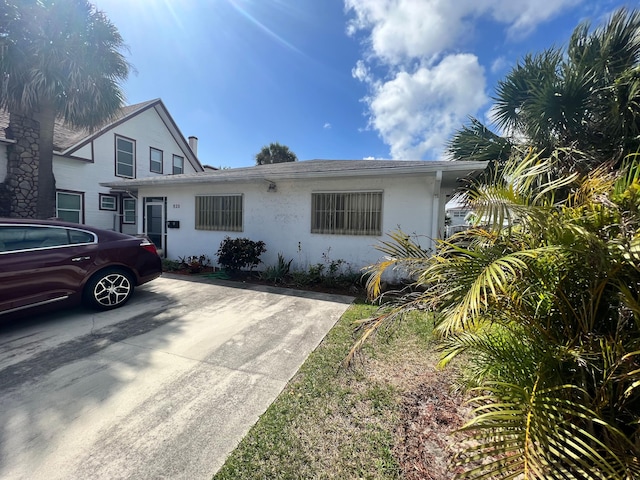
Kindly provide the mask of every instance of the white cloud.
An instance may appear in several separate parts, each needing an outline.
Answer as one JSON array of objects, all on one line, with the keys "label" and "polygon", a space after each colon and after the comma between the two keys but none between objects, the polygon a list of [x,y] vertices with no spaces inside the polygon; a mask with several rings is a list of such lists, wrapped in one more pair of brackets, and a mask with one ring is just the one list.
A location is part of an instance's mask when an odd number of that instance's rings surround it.
[{"label": "white cloud", "polygon": [[479,17],[488,17],[494,21],[504,25],[510,35],[516,37],[526,36],[541,23],[557,15],[564,10],[581,2],[583,0],[454,0],[345,0],[345,10],[353,15],[347,26],[347,32],[352,35],[362,30],[367,31],[369,35],[369,45],[373,54],[389,64],[396,64],[414,58],[430,58],[443,52],[454,48],[473,31],[473,21]]},{"label": "white cloud", "polygon": [[331,123],[327,122],[323,125],[323,129],[331,129],[332,127]]},{"label": "white cloud", "polygon": [[370,72],[370,71],[366,64],[363,60],[358,60],[355,67],[352,70],[352,76],[357,79],[363,82],[369,83],[374,81],[374,79]]},{"label": "white cloud", "polygon": [[498,73],[504,70],[508,65],[508,63],[504,56],[500,56],[493,61],[490,68],[492,73]]},{"label": "white cloud", "polygon": [[345,8],[354,14],[346,29],[351,35],[361,30],[369,31],[369,42],[371,53],[388,64],[397,64],[415,57],[425,58],[431,57],[448,48],[464,29],[465,22],[460,12],[468,9],[468,7],[459,8],[464,4],[473,4],[468,0],[459,0],[455,2],[448,0],[428,0],[424,1],[406,0],[345,0]]},{"label": "white cloud", "polygon": [[488,2],[492,4],[490,9],[492,18],[497,21],[506,25],[509,36],[513,38],[522,38],[529,34],[540,24],[554,17],[567,8],[578,4],[583,0],[549,0],[545,1],[535,0],[522,0],[518,1],[508,0],[495,0]]},{"label": "white cloud", "polygon": [[422,66],[413,72],[400,71],[392,80],[379,83],[367,101],[370,111],[370,126],[378,131],[383,140],[391,147],[391,157],[395,159],[419,159],[431,154],[436,160],[441,157],[443,145],[452,131],[460,127],[465,121],[470,111],[475,111],[487,102],[484,73],[475,56],[470,54],[449,55],[434,67]]},{"label": "white cloud", "polygon": [[[468,115],[474,115],[487,104],[485,72],[474,54],[460,52],[460,48],[473,38],[475,21],[480,17],[487,18],[504,26],[506,34],[511,38],[519,38],[528,34],[540,24],[582,0],[573,0],[461,0],[344,0],[345,10],[351,17],[346,29],[350,35],[365,34],[367,49],[352,71],[353,77],[368,85],[370,93],[364,100],[369,108],[369,127],[375,129],[390,149],[392,158],[439,158],[444,144],[451,134],[465,122]],[[497,59],[489,68],[496,69],[503,68],[503,60]]]}]

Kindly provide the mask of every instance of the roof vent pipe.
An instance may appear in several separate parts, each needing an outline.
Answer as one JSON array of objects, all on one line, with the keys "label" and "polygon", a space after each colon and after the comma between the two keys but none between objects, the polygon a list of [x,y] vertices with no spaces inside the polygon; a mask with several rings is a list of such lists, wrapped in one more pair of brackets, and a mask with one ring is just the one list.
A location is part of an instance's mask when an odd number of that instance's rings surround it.
[{"label": "roof vent pipe", "polygon": [[189,145],[192,151],[197,158],[198,152],[197,153],[198,144],[198,138],[194,136],[189,136],[188,139]]}]

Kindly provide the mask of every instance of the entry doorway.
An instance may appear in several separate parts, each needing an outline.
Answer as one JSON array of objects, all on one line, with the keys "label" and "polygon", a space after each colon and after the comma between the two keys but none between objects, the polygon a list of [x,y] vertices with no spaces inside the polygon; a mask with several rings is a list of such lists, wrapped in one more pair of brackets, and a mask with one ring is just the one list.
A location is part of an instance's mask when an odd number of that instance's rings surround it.
[{"label": "entry doorway", "polygon": [[147,236],[155,245],[159,252],[160,256],[165,257],[166,247],[166,197],[146,197],[143,199],[144,205],[144,232]]}]

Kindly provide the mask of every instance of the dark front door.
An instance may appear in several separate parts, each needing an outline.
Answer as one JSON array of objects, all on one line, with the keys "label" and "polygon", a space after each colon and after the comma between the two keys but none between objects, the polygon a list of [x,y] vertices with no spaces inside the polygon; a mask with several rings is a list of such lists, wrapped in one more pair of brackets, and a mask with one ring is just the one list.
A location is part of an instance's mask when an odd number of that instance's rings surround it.
[{"label": "dark front door", "polygon": [[155,244],[156,248],[162,252],[164,257],[165,247],[165,203],[164,199],[154,199],[145,199],[145,233],[151,241]]}]

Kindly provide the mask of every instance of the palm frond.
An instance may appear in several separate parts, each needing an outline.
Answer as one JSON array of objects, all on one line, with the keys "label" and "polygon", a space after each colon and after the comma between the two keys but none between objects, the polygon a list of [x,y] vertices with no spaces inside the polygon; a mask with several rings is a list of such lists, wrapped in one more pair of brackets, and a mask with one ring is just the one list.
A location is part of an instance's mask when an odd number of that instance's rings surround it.
[{"label": "palm frond", "polygon": [[364,271],[368,278],[366,286],[369,298],[374,299],[378,298],[381,293],[381,286],[383,275],[390,274],[394,269],[398,273],[406,278],[412,278],[416,272],[421,271],[426,265],[430,257],[430,253],[419,245],[418,239],[407,234],[398,229],[387,234],[388,240],[381,241],[373,247],[386,256],[385,260],[379,262],[366,268]]},{"label": "palm frond", "polygon": [[518,476],[525,479],[560,478],[592,479],[613,478],[625,478],[627,467],[623,461],[589,430],[588,426],[595,423],[606,429],[611,435],[621,435],[618,431],[598,418],[597,414],[585,406],[567,399],[575,396],[572,392],[580,393],[581,389],[572,385],[561,385],[556,387],[530,390],[514,384],[495,382],[477,390],[482,394],[471,401],[479,405],[474,411],[474,418],[460,429],[471,434],[460,458],[460,465],[467,465],[484,460],[481,464],[465,471],[457,478],[514,478]]},{"label": "palm frond", "polygon": [[512,143],[509,139],[499,136],[491,131],[488,127],[481,123],[478,119],[471,117],[469,123],[456,132],[447,143],[445,147],[448,153],[454,160],[465,161],[481,161],[494,162],[501,164],[507,161],[511,154]]}]

